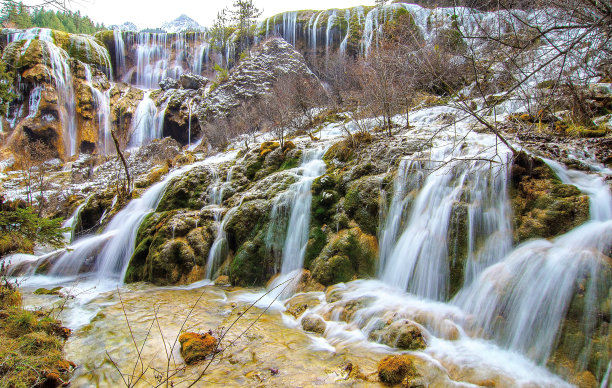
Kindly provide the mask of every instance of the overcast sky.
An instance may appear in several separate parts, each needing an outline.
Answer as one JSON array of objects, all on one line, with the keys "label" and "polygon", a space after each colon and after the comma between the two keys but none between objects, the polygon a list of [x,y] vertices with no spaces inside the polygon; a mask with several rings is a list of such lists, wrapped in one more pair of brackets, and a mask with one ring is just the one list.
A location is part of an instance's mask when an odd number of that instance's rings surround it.
[{"label": "overcast sky", "polygon": [[[80,10],[82,14],[88,15],[93,21],[104,23],[105,25],[122,24],[127,21],[134,23],[140,28],[159,27],[163,22],[175,19],[184,13],[204,26],[211,26],[217,12],[226,6],[232,6],[233,0],[67,0],[70,4],[70,8],[75,11]],[[375,0],[310,0],[306,1],[290,0],[254,0],[255,5],[264,11],[262,17],[270,16],[281,12],[305,9],[317,9],[344,8],[359,5],[373,5]],[[25,0],[24,4],[33,5],[40,4],[43,0]]]}]

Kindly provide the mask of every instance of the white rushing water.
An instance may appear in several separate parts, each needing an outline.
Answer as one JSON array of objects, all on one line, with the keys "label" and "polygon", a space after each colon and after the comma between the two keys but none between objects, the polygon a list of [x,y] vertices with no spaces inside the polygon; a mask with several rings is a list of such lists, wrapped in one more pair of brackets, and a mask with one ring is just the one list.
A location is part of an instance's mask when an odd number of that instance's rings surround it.
[{"label": "white rushing water", "polygon": [[135,117],[132,123],[132,130],[129,143],[129,147],[138,147],[146,144],[152,140],[161,138],[163,133],[163,123],[165,112],[165,107],[162,107],[159,112],[154,102],[150,97],[150,91],[145,93],[143,98],[136,108]]},{"label": "white rushing water", "polygon": [[208,165],[225,161],[233,157],[236,153],[226,153],[221,158],[214,156],[197,163],[177,169],[168,174],[162,181],[153,185],[140,197],[129,202],[127,206],[116,214],[101,234],[97,235],[84,237],[74,242],[57,260],[50,269],[49,274],[57,276],[75,276],[83,272],[92,273],[98,278],[105,279],[112,279],[121,285],[130,259],[134,249],[136,235],[140,225],[146,215],[155,210],[164,193],[167,186],[175,178],[198,166]]},{"label": "white rushing water", "polygon": [[288,286],[282,288],[284,297],[291,294],[296,286],[299,271],[303,268],[305,252],[308,240],[311,212],[311,205],[312,199],[311,186],[315,179],[324,173],[326,165],[322,159],[325,148],[305,150],[302,156],[302,160],[298,170],[299,178],[297,182],[291,185],[287,193],[282,193],[276,198],[271,215],[272,222],[268,231],[267,242],[268,247],[278,245],[278,241],[271,243],[272,235],[277,233],[277,229],[283,229],[284,225],[280,225],[278,221],[282,224],[286,217],[278,217],[281,213],[286,212],[289,216],[282,251],[280,274],[269,287],[273,288],[286,281],[293,279]]}]

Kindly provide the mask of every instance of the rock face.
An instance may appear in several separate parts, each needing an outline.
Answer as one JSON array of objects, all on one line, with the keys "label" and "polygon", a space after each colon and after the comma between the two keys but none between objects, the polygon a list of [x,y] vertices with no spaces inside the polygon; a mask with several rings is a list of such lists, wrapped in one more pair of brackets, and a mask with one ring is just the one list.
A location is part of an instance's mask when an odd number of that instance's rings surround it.
[{"label": "rock face", "polygon": [[3,128],[12,128],[11,142],[23,138],[33,141],[38,140],[52,146],[57,156],[67,158],[78,152],[93,152],[99,148],[101,138],[98,125],[100,105],[99,97],[110,87],[107,77],[112,71],[110,59],[106,50],[99,41],[92,37],[71,34],[55,31],[40,29],[27,31],[2,30],[3,60],[21,77],[19,89],[21,94],[10,106],[9,121]]},{"label": "rock face", "polygon": [[531,238],[550,238],[564,233],[587,221],[589,217],[589,197],[581,193],[575,186],[562,184],[552,171],[543,161],[521,154],[512,168],[512,204],[514,215],[514,238],[516,242],[521,242]]},{"label": "rock face", "polygon": [[314,75],[307,66],[302,55],[294,49],[292,45],[280,38],[273,38],[266,41],[260,46],[253,49],[251,56],[244,59],[229,72],[227,81],[222,83],[213,90],[197,109],[197,114],[201,124],[216,116],[228,114],[231,110],[242,102],[265,94],[270,88],[278,77],[285,74],[292,73],[314,79]]}]

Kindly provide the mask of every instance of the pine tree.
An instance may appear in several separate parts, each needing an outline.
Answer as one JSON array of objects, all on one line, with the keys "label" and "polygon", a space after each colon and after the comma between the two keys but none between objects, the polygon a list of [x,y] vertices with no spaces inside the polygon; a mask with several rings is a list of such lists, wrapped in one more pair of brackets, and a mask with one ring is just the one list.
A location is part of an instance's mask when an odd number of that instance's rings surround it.
[{"label": "pine tree", "polygon": [[7,112],[9,104],[15,97],[15,95],[12,91],[13,80],[13,76],[12,72],[8,71],[6,67],[6,63],[2,60],[0,60],[0,116],[5,116]]},{"label": "pine tree", "polygon": [[238,38],[239,40],[238,53],[241,53],[247,50],[249,46],[252,33],[251,28],[254,26],[257,19],[263,12],[254,5],[252,0],[235,0],[233,4],[234,8],[232,12],[232,16],[238,28]]}]

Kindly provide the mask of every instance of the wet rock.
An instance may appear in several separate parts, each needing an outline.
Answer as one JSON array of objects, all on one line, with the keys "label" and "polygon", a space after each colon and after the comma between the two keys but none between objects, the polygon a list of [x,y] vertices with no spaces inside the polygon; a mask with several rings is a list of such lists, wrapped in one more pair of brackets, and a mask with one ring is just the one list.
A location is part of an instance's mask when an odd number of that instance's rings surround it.
[{"label": "wet rock", "polygon": [[210,81],[205,77],[194,74],[182,74],[179,79],[180,86],[185,89],[191,89],[196,90],[201,88],[205,86]]},{"label": "wet rock", "polygon": [[417,372],[413,364],[413,356],[407,355],[391,355],[393,356],[388,356],[381,360],[378,365],[378,374],[379,378],[383,383],[392,384],[397,384],[401,383],[405,386],[411,386],[410,381],[417,377]]},{"label": "wet rock", "polygon": [[393,323],[380,332],[374,331],[370,337],[378,337],[379,341],[389,346],[407,350],[418,350],[426,348],[426,342],[422,332],[422,328],[413,322],[406,320],[400,320]]},{"label": "wet rock", "polygon": [[343,205],[346,212],[350,218],[354,219],[364,232],[369,234],[376,235],[378,227],[379,217],[380,189],[383,178],[376,176],[369,176],[353,181],[348,185]]},{"label": "wet rock", "polygon": [[319,334],[323,334],[326,328],[326,324],[324,320],[320,317],[315,315],[308,315],[302,319],[301,323],[302,327],[305,331]]},{"label": "wet rock", "polygon": [[187,364],[191,364],[204,359],[209,355],[213,354],[216,349],[217,341],[213,336],[207,333],[201,334],[189,332],[184,332],[179,337],[179,341],[181,345],[181,350],[180,348],[181,355]]},{"label": "wet rock", "polygon": [[215,285],[218,286],[230,286],[231,284],[229,277],[230,276],[224,275],[222,275],[218,277],[217,278],[214,282]]},{"label": "wet rock", "polygon": [[357,277],[361,278],[368,277],[373,275],[378,254],[378,245],[375,237],[363,233],[361,229],[357,227],[349,230],[343,230],[331,239],[314,261],[312,265],[312,276],[314,280],[324,285],[331,285],[336,283],[349,281]]},{"label": "wet rock", "polygon": [[159,84],[160,88],[165,91],[171,89],[177,89],[180,87],[180,83],[176,79],[168,78],[164,78]]},{"label": "wet rock", "polygon": [[552,171],[541,159],[529,157],[525,154],[520,154],[513,165],[512,172],[513,186],[511,192],[514,220],[514,238],[516,242],[521,242],[531,238],[551,238],[564,233],[580,225],[589,219],[589,197],[583,194],[574,186],[562,184]]},{"label": "wet rock", "polygon": [[311,293],[306,293],[300,294],[294,296],[285,303],[286,308],[287,308],[286,312],[290,314],[296,318],[300,317],[307,309],[310,309],[320,304],[321,302],[318,295]]}]

